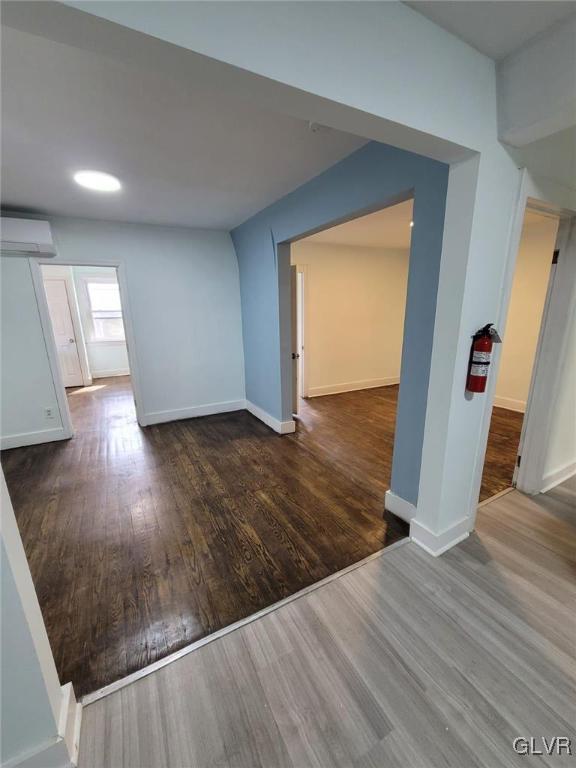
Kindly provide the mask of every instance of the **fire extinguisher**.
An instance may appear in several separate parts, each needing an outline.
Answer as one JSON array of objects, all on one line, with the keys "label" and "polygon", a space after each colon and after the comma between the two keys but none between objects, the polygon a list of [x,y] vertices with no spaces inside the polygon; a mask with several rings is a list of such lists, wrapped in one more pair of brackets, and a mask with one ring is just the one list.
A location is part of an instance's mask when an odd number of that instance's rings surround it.
[{"label": "fire extinguisher", "polygon": [[492,323],[489,323],[474,334],[470,353],[466,386],[467,390],[474,393],[481,393],[485,392],[487,379],[492,355],[493,344],[502,342]]}]

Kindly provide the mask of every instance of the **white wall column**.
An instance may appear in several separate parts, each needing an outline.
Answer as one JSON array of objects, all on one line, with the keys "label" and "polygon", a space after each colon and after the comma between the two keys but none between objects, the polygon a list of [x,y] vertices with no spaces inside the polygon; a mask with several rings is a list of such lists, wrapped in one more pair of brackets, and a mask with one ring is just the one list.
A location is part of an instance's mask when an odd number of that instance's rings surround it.
[{"label": "white wall column", "polygon": [[71,683],[61,687],[40,609],[4,477],[1,472],[1,549],[0,558],[2,599],[1,604],[1,677],[2,681],[1,720],[1,768],[60,768],[75,765],[81,717],[81,705],[76,703]]},{"label": "white wall column", "polygon": [[487,435],[483,428],[493,400],[497,366],[493,366],[487,392],[481,395],[467,393],[464,389],[472,334],[488,322],[499,323],[512,227],[520,189],[520,171],[504,149],[496,146],[492,151],[451,166],[450,172],[439,290],[417,511],[410,530],[414,540],[436,556],[467,536],[473,527],[478,499]]}]

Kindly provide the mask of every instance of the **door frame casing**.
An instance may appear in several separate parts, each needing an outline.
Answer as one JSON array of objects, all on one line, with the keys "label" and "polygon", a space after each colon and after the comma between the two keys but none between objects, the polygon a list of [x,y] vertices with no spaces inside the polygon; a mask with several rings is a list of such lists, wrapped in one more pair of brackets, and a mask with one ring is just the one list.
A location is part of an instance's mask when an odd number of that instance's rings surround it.
[{"label": "door frame casing", "polygon": [[51,267],[54,271],[62,270],[61,274],[56,273],[54,277],[44,273],[41,268],[43,283],[47,280],[59,279],[64,280],[72,323],[74,331],[77,351],[81,372],[83,382],[83,386],[90,386],[93,382],[88,359],[84,334],[81,322],[75,286],[71,271],[71,267],[67,265],[57,264],[42,264],[41,267]]},{"label": "door frame casing", "polygon": [[301,343],[299,351],[300,356],[299,377],[299,396],[305,398],[309,398],[309,392],[308,383],[309,379],[308,372],[308,359],[306,355],[306,330],[308,317],[307,316],[308,309],[309,279],[310,272],[308,264],[296,264],[297,274],[301,275],[301,283],[302,287],[301,294],[301,306],[297,308],[299,312],[300,320]]},{"label": "door frame casing", "polygon": [[60,370],[55,340],[52,329],[42,275],[41,266],[46,265],[94,267],[112,267],[116,269],[121,301],[131,381],[138,424],[143,427],[147,425],[141,390],[139,368],[137,359],[135,337],[130,306],[129,294],[124,265],[120,260],[107,260],[91,259],[88,263],[71,259],[50,259],[39,257],[29,257],[29,262],[48,358],[60,411],[65,438],[74,435],[68,402]]},{"label": "door frame casing", "polygon": [[[291,278],[291,335],[292,353],[297,355],[296,359],[293,358],[293,376],[292,389],[293,415],[298,415],[299,399],[308,397],[308,384],[307,363],[305,355],[305,336],[307,304],[308,265],[302,264],[292,264],[292,251],[290,242],[287,246],[289,251]],[[299,293],[299,277],[301,277],[301,285],[302,289]],[[300,344],[298,344],[298,333],[300,329]]]},{"label": "door frame casing", "polygon": [[[62,439],[67,439],[72,437],[74,433],[63,379],[48,305],[41,268],[41,262],[32,257],[28,260],[45,346],[62,425]],[[46,260],[46,264],[51,263]]]},{"label": "door frame casing", "polygon": [[[495,325],[504,337],[525,214],[528,207],[557,215],[564,219],[574,216],[574,212],[562,208],[541,198],[541,193],[525,167],[522,172],[515,213],[511,226],[508,251],[499,307]],[[485,409],[474,475],[474,481],[471,487],[471,513],[474,519],[476,514],[485,460],[486,449],[494,402],[495,392],[501,357],[501,345],[496,345],[492,366],[492,373],[487,394],[491,406]],[[529,415],[527,406],[523,423],[523,431],[527,433],[523,445],[524,452],[533,450],[532,444],[540,440],[541,466],[543,471],[544,453],[543,449],[544,439],[533,429],[527,420],[539,419],[537,407],[533,406]],[[538,479],[538,467],[529,462],[522,474],[518,473],[518,478],[522,484],[521,491],[528,487],[536,488],[540,483],[540,488],[530,492],[535,494],[541,491],[542,473]],[[529,392],[543,381],[546,387],[555,376],[558,380],[560,371],[558,365],[554,371],[546,370],[539,364],[537,373],[534,364]],[[550,422],[552,411],[549,401],[547,409],[545,403],[541,419]],[[542,335],[545,319],[543,315],[539,341]],[[539,346],[535,355],[539,356]]]},{"label": "door frame casing", "polygon": [[521,461],[516,473],[516,487],[525,493],[534,494],[547,490],[545,475],[546,449],[551,429],[555,403],[560,384],[562,369],[567,349],[569,329],[563,319],[572,317],[576,307],[576,229],[573,218],[561,218],[556,244],[559,256],[549,284],[532,372],[531,380],[518,451]]},{"label": "door frame casing", "polygon": [[299,403],[301,386],[299,372],[299,349],[297,341],[298,337],[298,318],[299,314],[298,293],[298,273],[297,266],[290,264],[290,289],[291,311],[291,333],[292,379],[291,385],[292,397],[292,416],[298,416]]}]

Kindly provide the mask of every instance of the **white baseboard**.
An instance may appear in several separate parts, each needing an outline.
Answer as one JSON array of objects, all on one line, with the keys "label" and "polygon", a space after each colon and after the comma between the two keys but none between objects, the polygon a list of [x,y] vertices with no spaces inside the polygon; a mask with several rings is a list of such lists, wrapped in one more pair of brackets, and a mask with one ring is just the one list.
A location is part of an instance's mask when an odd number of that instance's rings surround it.
[{"label": "white baseboard", "polygon": [[60,715],[59,734],[65,742],[70,756],[70,760],[73,765],[77,764],[82,716],[82,704],[77,701],[73,689],[72,682],[62,686],[62,705]]},{"label": "white baseboard", "polygon": [[275,431],[280,434],[286,434],[295,432],[295,424],[294,420],[280,421],[258,406],[246,400],[245,404],[245,408],[253,415]]},{"label": "white baseboard", "polygon": [[76,701],[72,685],[70,682],[62,687],[62,698],[59,721],[59,734],[35,750],[18,756],[2,764],[2,768],[73,768],[77,766],[82,712],[82,705]]},{"label": "white baseboard", "polygon": [[543,487],[540,493],[545,493],[575,475],[576,475],[576,462],[571,462],[566,465],[550,473],[546,474],[543,478]]},{"label": "white baseboard", "polygon": [[382,378],[372,379],[313,387],[309,387],[307,397],[313,397],[334,394],[365,389],[375,388],[397,384],[401,381],[399,377]]},{"label": "white baseboard", "polygon": [[3,436],[0,440],[0,447],[2,450],[51,442],[70,438],[71,434],[63,427],[43,430],[32,432]]},{"label": "white baseboard", "polygon": [[415,520],[411,520],[410,531],[410,536],[413,541],[430,554],[436,557],[442,554],[468,537],[473,527],[473,519],[469,517],[463,519],[441,532],[437,534],[431,531],[424,525]]},{"label": "white baseboard", "polygon": [[130,369],[113,369],[111,370],[103,370],[97,371],[91,370],[92,378],[95,379],[114,377],[121,376],[126,376],[130,375]]},{"label": "white baseboard", "polygon": [[210,403],[202,405],[185,408],[146,413],[144,417],[146,425],[155,424],[216,414],[246,409],[246,400],[237,400],[235,401],[229,401]]},{"label": "white baseboard", "polygon": [[494,401],[494,406],[503,408],[519,412],[524,413],[526,409],[526,402],[524,401],[503,397],[495,396]]},{"label": "white baseboard", "polygon": [[409,522],[416,516],[416,507],[411,503],[395,494],[391,490],[387,490],[385,496],[385,507],[386,509],[407,522]]}]

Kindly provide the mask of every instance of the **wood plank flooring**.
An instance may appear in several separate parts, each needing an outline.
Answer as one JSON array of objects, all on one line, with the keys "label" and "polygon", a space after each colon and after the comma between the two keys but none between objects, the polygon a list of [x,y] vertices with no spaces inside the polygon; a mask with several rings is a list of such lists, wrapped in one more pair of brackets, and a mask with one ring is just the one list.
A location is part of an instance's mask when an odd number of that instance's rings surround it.
[{"label": "wood plank flooring", "polygon": [[494,407],[492,414],[482,479],[480,501],[487,499],[511,486],[516,462],[524,414],[499,407]]},{"label": "wood plank flooring", "polygon": [[[4,451],[2,461],[62,683],[72,681],[78,696],[96,690],[364,558],[407,534],[407,525],[382,510],[390,476],[397,392],[397,386],[303,401],[297,434],[279,437],[246,411],[141,428],[137,427],[129,378],[96,380],[94,387],[68,390],[75,433],[73,440]],[[483,485],[483,495],[506,487],[511,479],[516,451],[509,418],[504,411],[490,437],[488,474]]]},{"label": "wood plank flooring", "polygon": [[542,750],[542,737],[565,736],[575,741],[576,691],[575,660],[576,479],[543,496],[530,498],[514,491],[480,509],[475,534],[440,558],[432,558],[412,543],[401,545],[338,579],[200,649],[84,709],[79,768],[204,768],[213,767],[280,768],[512,768],[516,766],[573,766],[575,756],[519,755],[512,750],[515,737],[534,737]]},{"label": "wood plank flooring", "polygon": [[[328,452],[335,463],[345,472],[351,472],[361,481],[369,478],[375,490],[383,495],[390,486],[398,385],[352,392],[300,401],[302,426],[307,438],[324,452]],[[512,482],[523,419],[523,414],[495,406],[492,415],[480,495],[480,502],[510,487]]]},{"label": "wood plank flooring", "polygon": [[[355,463],[350,447],[331,445],[322,430],[302,428],[297,435],[281,438],[246,411],[141,428],[136,423],[129,379],[98,380],[92,388],[70,390],[69,399],[76,435],[72,440],[7,451],[1,457],[61,680],[73,682],[78,696],[91,692],[257,611],[361,559],[407,535],[407,525],[383,510],[384,481],[375,474],[363,476],[364,466]],[[350,469],[346,469],[346,449],[350,455]]]}]

